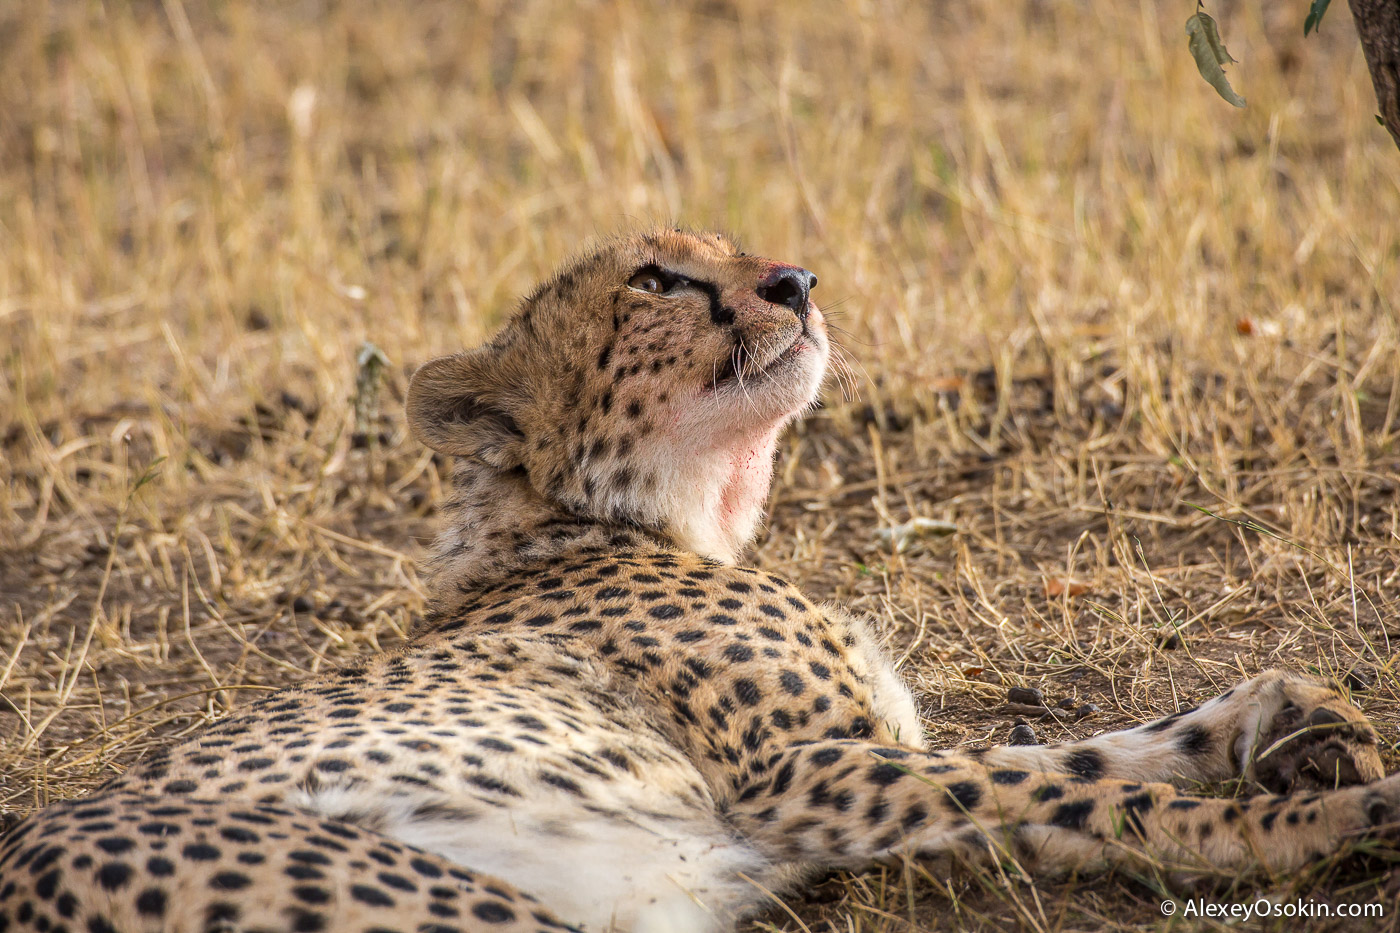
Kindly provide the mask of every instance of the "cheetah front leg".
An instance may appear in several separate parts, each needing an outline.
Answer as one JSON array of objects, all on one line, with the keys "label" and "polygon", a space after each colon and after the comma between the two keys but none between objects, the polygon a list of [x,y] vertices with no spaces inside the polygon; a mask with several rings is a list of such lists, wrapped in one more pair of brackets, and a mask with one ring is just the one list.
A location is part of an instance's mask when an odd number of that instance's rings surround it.
[{"label": "cheetah front leg", "polygon": [[990,766],[1070,773],[1081,777],[1170,782],[1179,786],[1222,781],[1243,776],[1276,793],[1325,789],[1377,780],[1384,776],[1374,728],[1339,690],[1319,679],[1276,669],[1253,677],[1194,709],[1181,711],[1152,723],[1067,744],[1050,746],[1000,746],[982,752],[982,760]]},{"label": "cheetah front leg", "polygon": [[854,740],[830,740],[789,748],[773,758],[764,774],[743,788],[728,813],[734,825],[769,858],[854,869],[891,857],[978,856],[991,851],[1014,858],[1026,868],[1055,873],[1144,859],[1185,874],[1239,873],[1259,868],[1272,872],[1289,871],[1343,847],[1352,837],[1389,828],[1400,811],[1400,775],[1367,785],[1310,794],[1263,795],[1243,800],[1188,796],[1166,783],[1144,783],[995,767],[953,752],[927,752]]}]

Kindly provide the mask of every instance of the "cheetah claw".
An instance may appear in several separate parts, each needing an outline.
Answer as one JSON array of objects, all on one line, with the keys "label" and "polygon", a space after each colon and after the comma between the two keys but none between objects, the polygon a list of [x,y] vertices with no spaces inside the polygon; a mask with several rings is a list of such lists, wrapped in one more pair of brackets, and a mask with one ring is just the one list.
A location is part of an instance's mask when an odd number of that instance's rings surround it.
[{"label": "cheetah claw", "polygon": [[1384,777],[1384,769],[1376,747],[1377,737],[1374,729],[1356,708],[1334,694],[1308,712],[1292,701],[1277,712],[1258,742],[1263,750],[1256,755],[1253,764],[1254,778],[1269,791],[1282,794],[1330,789],[1341,786],[1369,783]]}]

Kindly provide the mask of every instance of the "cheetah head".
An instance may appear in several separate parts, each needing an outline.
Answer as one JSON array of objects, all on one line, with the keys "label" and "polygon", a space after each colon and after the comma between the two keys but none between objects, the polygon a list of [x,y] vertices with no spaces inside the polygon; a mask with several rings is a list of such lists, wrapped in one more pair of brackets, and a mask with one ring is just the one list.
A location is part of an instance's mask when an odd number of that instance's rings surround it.
[{"label": "cheetah head", "polygon": [[745,254],[721,236],[668,230],[616,239],[568,265],[525,300],[519,312],[492,341],[478,349],[430,361],[414,374],[407,401],[410,427],[425,445],[502,474],[522,478],[552,506],[580,519],[635,524],[654,529],[687,550],[728,563],[754,535],[766,501],[778,435],[785,425],[815,402],[830,349],[822,314],[808,296],[817,279],[805,269]]}]

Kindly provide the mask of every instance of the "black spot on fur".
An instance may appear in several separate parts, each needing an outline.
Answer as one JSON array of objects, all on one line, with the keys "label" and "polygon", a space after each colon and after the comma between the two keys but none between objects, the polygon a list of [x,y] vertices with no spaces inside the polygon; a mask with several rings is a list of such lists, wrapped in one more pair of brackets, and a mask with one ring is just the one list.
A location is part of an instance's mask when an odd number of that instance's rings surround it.
[{"label": "black spot on fur", "polygon": [[512,910],[504,905],[493,901],[484,901],[473,906],[472,911],[473,915],[485,922],[493,924],[507,923],[516,920],[516,915]]},{"label": "black spot on fur", "polygon": [[421,857],[414,857],[410,862],[410,866],[420,875],[427,878],[438,878],[442,876],[443,872],[437,865],[425,858]]},{"label": "black spot on fur", "polygon": [[979,805],[983,795],[981,788],[975,782],[967,781],[962,781],[948,785],[945,789],[950,798],[948,802],[950,808],[960,812],[973,810]]},{"label": "black spot on fur", "polygon": [[210,861],[217,860],[220,856],[220,850],[213,846],[201,843],[186,845],[182,851],[184,857],[192,861]]},{"label": "black spot on fur", "polygon": [[297,885],[292,888],[292,894],[299,900],[310,905],[319,905],[327,903],[331,900],[331,895],[328,890],[312,885]]},{"label": "black spot on fur", "polygon": [[1096,780],[1102,777],[1104,772],[1104,765],[1102,755],[1093,749],[1077,749],[1067,754],[1063,760],[1064,767],[1070,773],[1082,780],[1089,781]]},{"label": "black spot on fur", "polygon": [[100,849],[109,854],[119,855],[128,851],[136,846],[132,840],[122,837],[105,837],[100,839],[96,840],[95,845]]},{"label": "black spot on fur", "polygon": [[351,886],[350,893],[352,898],[370,906],[381,907],[395,907],[395,902],[389,895],[377,888],[362,884],[356,884]]},{"label": "black spot on fur", "polygon": [[158,888],[148,888],[137,897],[135,904],[138,911],[141,915],[149,917],[162,917],[166,911],[167,899],[165,892]]},{"label": "black spot on fur", "polygon": [[45,900],[52,900],[56,892],[61,873],[57,868],[40,877],[35,883],[33,890],[36,895]]},{"label": "black spot on fur", "polygon": [[1145,836],[1146,832],[1141,818],[1154,807],[1155,802],[1150,792],[1142,792],[1124,799],[1122,802],[1128,827],[1140,836]]},{"label": "black spot on fur", "polygon": [[762,697],[756,685],[752,680],[741,678],[734,681],[734,693],[737,699],[746,706],[755,706],[761,701]]},{"label": "black spot on fur", "polygon": [[112,862],[104,865],[96,874],[97,881],[106,890],[115,891],[125,886],[133,874],[133,870],[128,864],[119,862]]},{"label": "black spot on fur", "polygon": [[227,871],[218,873],[211,877],[209,883],[212,889],[225,891],[237,891],[251,886],[252,880],[248,876],[236,871]]},{"label": "black spot on fur", "polygon": [[1082,830],[1095,805],[1092,800],[1082,800],[1061,804],[1056,808],[1050,819],[1051,824],[1058,827],[1077,831]]},{"label": "black spot on fur", "polygon": [[540,781],[565,791],[576,796],[584,796],[584,791],[575,781],[562,775],[549,772],[545,772],[540,775]]},{"label": "black spot on fur", "polygon": [[785,793],[790,786],[795,773],[795,759],[789,759],[778,771],[773,781],[771,794],[776,796]]},{"label": "black spot on fur", "polygon": [[1194,757],[1199,757],[1211,754],[1214,750],[1214,743],[1212,735],[1208,729],[1200,725],[1192,725],[1182,730],[1176,738],[1176,746],[1184,754]]},{"label": "black spot on fur", "polygon": [[408,892],[416,892],[418,889],[417,885],[407,878],[390,872],[380,872],[375,876],[379,882],[389,887]]},{"label": "black spot on fur", "polygon": [[220,828],[220,833],[221,837],[228,841],[243,844],[253,844],[259,842],[260,838],[257,833],[242,827],[230,826]]}]

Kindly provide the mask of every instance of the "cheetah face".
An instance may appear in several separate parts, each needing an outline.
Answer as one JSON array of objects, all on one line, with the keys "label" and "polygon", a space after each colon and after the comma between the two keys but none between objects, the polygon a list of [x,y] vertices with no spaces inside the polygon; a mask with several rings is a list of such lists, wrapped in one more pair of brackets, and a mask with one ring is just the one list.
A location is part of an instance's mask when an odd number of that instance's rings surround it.
[{"label": "cheetah face", "polygon": [[616,277],[626,284],[612,293],[617,340],[604,340],[600,368],[610,367],[617,383],[633,380],[664,407],[673,398],[682,403],[669,410],[692,440],[708,433],[701,426],[707,418],[718,422],[712,430],[731,431],[751,425],[765,428],[774,420],[785,421],[808,406],[815,398],[825,367],[828,350],[824,319],[809,296],[817,278],[805,269],[737,252],[726,239],[671,233],[631,241],[618,259]]},{"label": "cheetah face", "polygon": [[830,350],[823,315],[809,297],[817,278],[803,268],[745,254],[720,235],[661,231],[616,240],[566,267],[529,297],[513,320],[484,348],[429,362],[415,374],[407,402],[411,427],[426,445],[497,470],[522,472],[539,494],[577,517],[640,524],[663,532],[685,548],[716,559],[731,561],[756,529],[766,499],[778,432],[816,399]]}]

